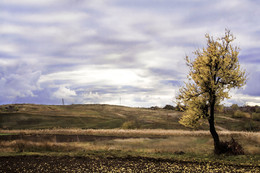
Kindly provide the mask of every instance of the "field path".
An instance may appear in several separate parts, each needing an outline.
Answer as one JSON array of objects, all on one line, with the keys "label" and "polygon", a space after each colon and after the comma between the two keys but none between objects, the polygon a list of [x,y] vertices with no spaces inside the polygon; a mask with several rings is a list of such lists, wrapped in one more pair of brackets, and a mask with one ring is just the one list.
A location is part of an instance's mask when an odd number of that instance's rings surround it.
[{"label": "field path", "polygon": [[242,120],[235,119],[230,117],[222,116],[218,116],[218,117],[229,120],[236,122],[240,122]]},{"label": "field path", "polygon": [[114,158],[86,157],[54,156],[7,156],[3,157],[0,157],[0,172],[146,172],[185,172],[247,172],[259,172],[260,168],[255,166],[231,165],[222,164],[218,163],[206,162],[190,162],[178,161],[167,159],[159,159],[140,157],[132,157],[122,158],[112,157]]},{"label": "field path", "polygon": [[222,131],[229,131],[229,130],[220,126],[216,125],[215,126],[216,128]]},{"label": "field path", "polygon": [[120,117],[125,118],[126,118],[126,116],[120,113],[114,113]]}]

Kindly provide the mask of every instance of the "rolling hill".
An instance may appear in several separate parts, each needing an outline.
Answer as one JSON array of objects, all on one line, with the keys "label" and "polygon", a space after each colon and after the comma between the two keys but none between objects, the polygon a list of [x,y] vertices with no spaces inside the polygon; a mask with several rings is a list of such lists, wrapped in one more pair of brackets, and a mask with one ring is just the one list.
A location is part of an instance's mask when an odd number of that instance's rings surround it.
[{"label": "rolling hill", "polygon": [[[177,111],[163,109],[137,108],[112,105],[97,104],[75,105],[47,105],[25,104],[15,104],[11,105],[0,105],[0,129],[42,129],[65,128],[97,129],[112,129],[116,128],[133,129],[184,129],[189,130],[189,129],[179,124],[178,121],[182,113]],[[234,119],[229,115],[217,114],[216,121],[216,128],[219,130],[250,130],[259,131],[260,123],[259,121],[254,121],[250,119],[246,118]],[[204,124],[199,130],[207,130],[208,128],[206,120]]]}]

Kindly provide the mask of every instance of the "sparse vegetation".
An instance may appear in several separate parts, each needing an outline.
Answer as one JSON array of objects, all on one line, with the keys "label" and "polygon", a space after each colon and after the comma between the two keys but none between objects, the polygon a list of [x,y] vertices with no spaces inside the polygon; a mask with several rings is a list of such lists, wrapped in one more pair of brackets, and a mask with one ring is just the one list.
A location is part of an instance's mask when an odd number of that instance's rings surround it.
[{"label": "sparse vegetation", "polygon": [[247,114],[239,110],[236,110],[233,115],[232,117],[235,118],[243,118],[247,117]]},{"label": "sparse vegetation", "polygon": [[252,119],[258,121],[260,121],[260,113],[252,113]]}]

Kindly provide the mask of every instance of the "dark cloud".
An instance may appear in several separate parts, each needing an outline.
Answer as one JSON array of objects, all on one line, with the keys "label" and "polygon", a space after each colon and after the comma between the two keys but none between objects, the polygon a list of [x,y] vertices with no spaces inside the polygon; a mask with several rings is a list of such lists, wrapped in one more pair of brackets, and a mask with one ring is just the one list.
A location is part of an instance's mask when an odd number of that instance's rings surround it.
[{"label": "dark cloud", "polygon": [[162,80],[161,83],[165,84],[169,84],[173,86],[181,86],[182,84],[182,82],[175,80]]},{"label": "dark cloud", "polygon": [[249,72],[247,84],[245,90],[243,90],[243,94],[245,94],[256,97],[260,97],[260,71],[254,71],[250,73]]},{"label": "dark cloud", "polygon": [[41,75],[41,72],[36,70],[37,69],[33,70],[30,65],[25,64],[21,63],[22,64],[13,65],[5,67],[0,69],[0,95],[1,95],[0,99],[0,103],[6,103],[11,102],[11,103],[15,102],[17,98],[22,98],[33,97],[35,96],[33,92],[41,89],[40,88],[40,87],[38,83],[37,83]]},{"label": "dark cloud", "polygon": [[242,50],[242,55],[239,56],[239,59],[241,63],[250,64],[260,64],[260,47],[256,48],[254,48]]},{"label": "dark cloud", "polygon": [[53,93],[58,89],[50,88],[44,88],[40,90],[33,91],[34,96],[22,97],[17,97],[11,102],[2,102],[2,104],[5,103],[24,103],[41,104],[55,104],[53,105],[61,104],[61,98],[53,98]]},{"label": "dark cloud", "polygon": [[155,68],[151,68],[149,69],[151,73],[150,75],[155,75],[162,78],[163,79],[168,78],[172,78],[172,79],[176,78],[180,79],[178,75],[182,72],[178,71],[177,71],[173,69],[156,68]]}]

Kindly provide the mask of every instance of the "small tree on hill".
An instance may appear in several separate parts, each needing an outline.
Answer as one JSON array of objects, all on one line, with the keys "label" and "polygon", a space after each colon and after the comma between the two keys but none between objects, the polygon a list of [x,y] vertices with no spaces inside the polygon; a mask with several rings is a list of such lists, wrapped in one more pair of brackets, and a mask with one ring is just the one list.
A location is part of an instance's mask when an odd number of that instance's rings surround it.
[{"label": "small tree on hill", "polygon": [[199,125],[202,119],[207,119],[209,124],[209,129],[214,141],[215,153],[219,154],[224,152],[228,149],[223,148],[224,142],[220,142],[218,134],[216,131],[214,121],[215,117],[214,112],[217,105],[226,98],[229,98],[229,90],[233,88],[240,88],[245,84],[246,78],[245,71],[241,70],[238,59],[239,49],[238,47],[233,47],[230,43],[236,39],[230,32],[229,30],[226,30],[224,37],[219,38],[215,40],[206,33],[207,47],[200,50],[199,49],[194,52],[195,57],[193,61],[186,57],[186,63],[190,70],[188,76],[189,82],[185,83],[184,87],[180,88],[177,98],[178,103],[184,107],[184,113],[179,122],[185,126],[194,127]]},{"label": "small tree on hill", "polygon": [[232,104],[231,107],[233,111],[235,111],[239,109],[239,106],[236,104]]}]

